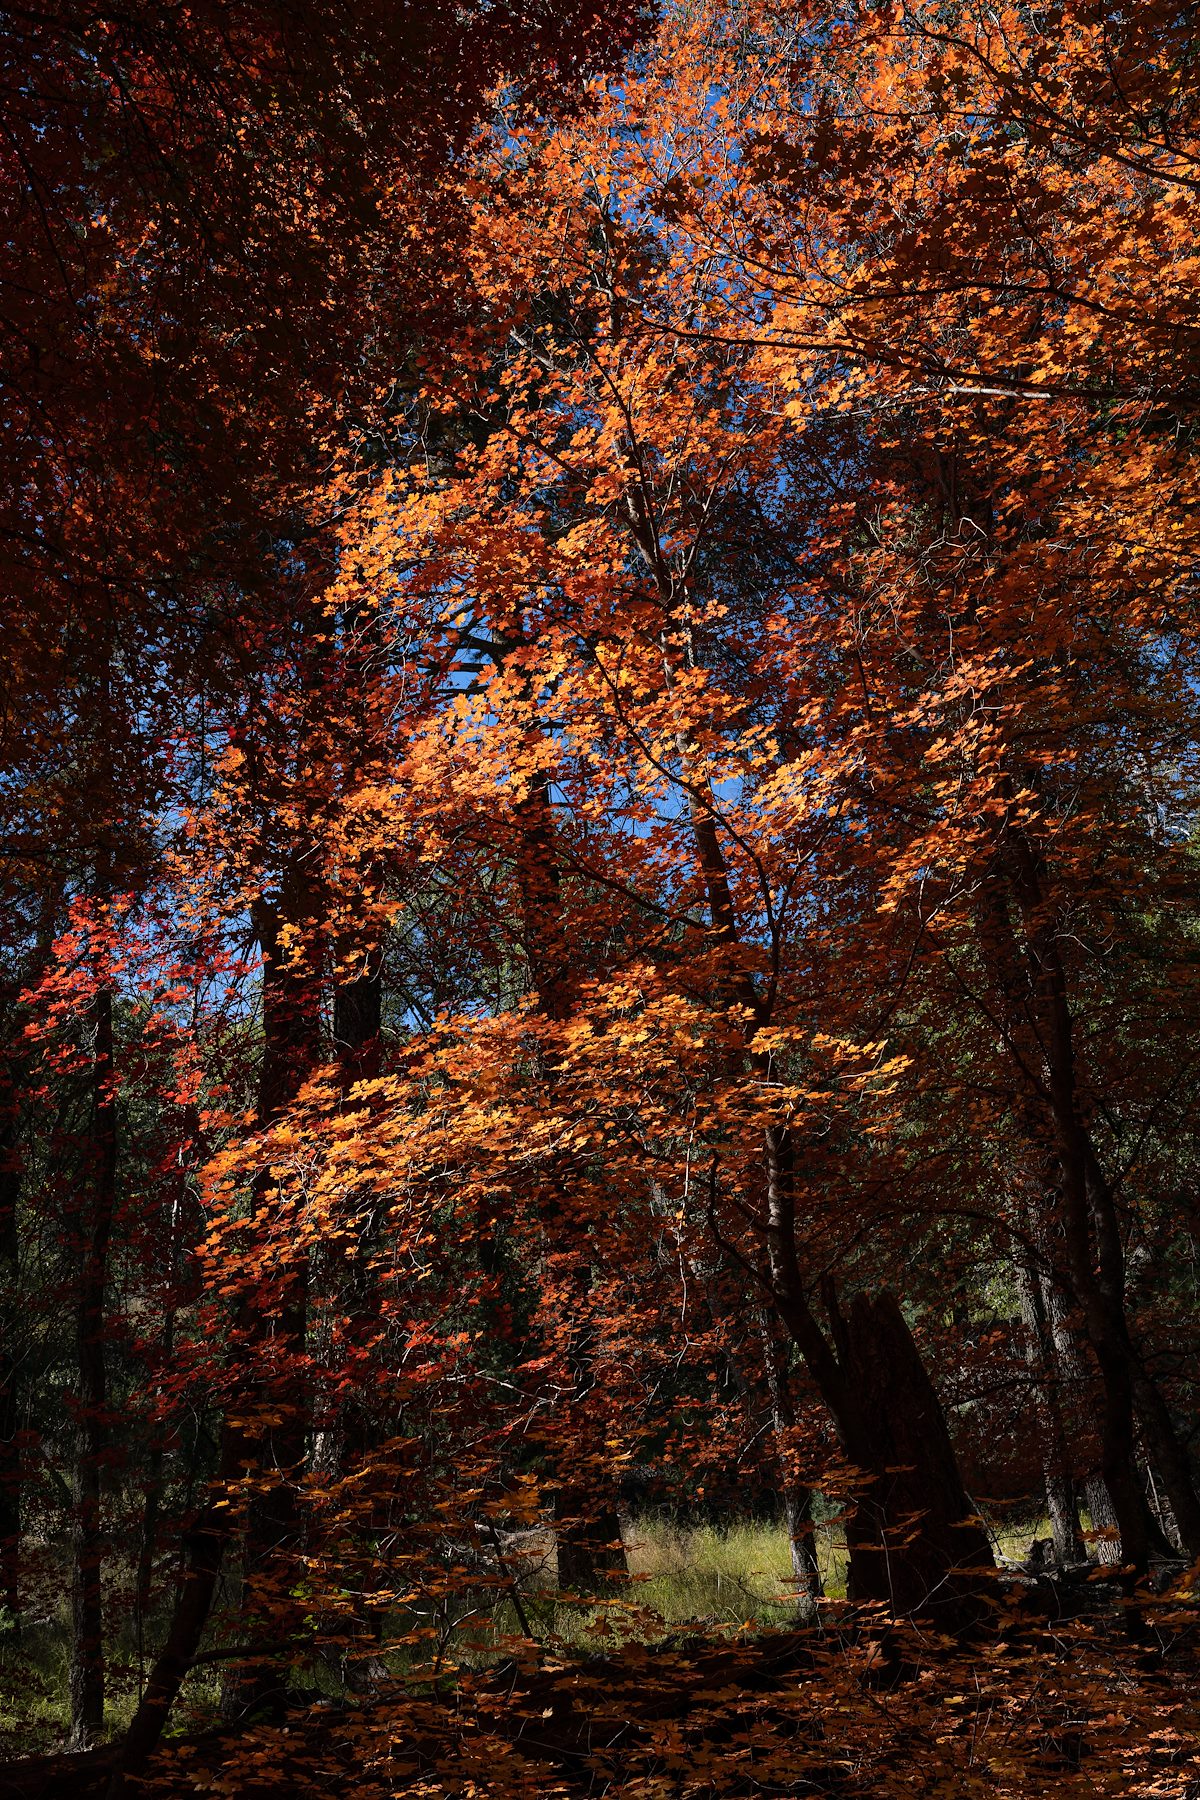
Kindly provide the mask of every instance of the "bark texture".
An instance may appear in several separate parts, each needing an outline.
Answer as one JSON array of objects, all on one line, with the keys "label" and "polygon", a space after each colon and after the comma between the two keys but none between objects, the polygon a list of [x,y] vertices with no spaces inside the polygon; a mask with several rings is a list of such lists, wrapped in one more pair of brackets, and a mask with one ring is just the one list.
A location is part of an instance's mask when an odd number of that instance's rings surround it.
[{"label": "bark texture", "polygon": [[765,1305],[754,1309],[772,1412],[772,1424],[780,1473],[780,1489],[789,1544],[797,1618],[804,1624],[814,1624],[819,1616],[818,1603],[823,1591],[816,1551],[812,1489],[796,1478],[791,1441],[796,1419],[786,1356],[776,1334],[774,1321]]},{"label": "bark texture", "polygon": [[116,1195],[117,1132],[114,1078],[112,993],[105,987],[95,997],[93,1022],[91,1180],[78,1223],[81,1239],[76,1308],[76,1410],[73,1467],[70,1698],[72,1747],[87,1749],[103,1726],[105,1695],[102,1580],[103,1567],[102,1504],[102,1468],[108,1435],[106,1354],[104,1336],[108,1257]]}]

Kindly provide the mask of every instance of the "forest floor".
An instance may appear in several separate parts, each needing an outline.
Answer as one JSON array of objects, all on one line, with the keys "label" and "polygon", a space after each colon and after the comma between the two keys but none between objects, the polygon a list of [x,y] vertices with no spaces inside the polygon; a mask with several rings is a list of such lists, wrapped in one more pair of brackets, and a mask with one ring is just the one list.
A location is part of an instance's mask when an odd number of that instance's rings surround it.
[{"label": "forest floor", "polygon": [[[196,1694],[181,1734],[158,1753],[138,1800],[230,1796],[240,1800],[463,1800],[593,1800],[616,1795],[652,1800],[746,1800],[753,1796],[828,1796],[832,1800],[1033,1800],[1119,1795],[1139,1800],[1200,1800],[1200,1609],[1182,1592],[1151,1604],[1140,1639],[1130,1640],[1116,1606],[1100,1604],[1072,1619],[1053,1617],[1053,1594],[1009,1590],[994,1624],[967,1641],[883,1623],[834,1599],[827,1604],[819,1633],[772,1629],[776,1608],[786,1604],[786,1575],[768,1527],[744,1527],[744,1535],[662,1533],[632,1557],[657,1561],[635,1593],[600,1607],[543,1603],[537,1644],[502,1638],[494,1619],[474,1647],[464,1626],[434,1668],[381,1679],[361,1698],[309,1689],[275,1722],[204,1728],[204,1695]],[[66,1800],[90,1793],[85,1763],[37,1790],[0,1772],[0,1800],[37,1792]],[[670,1631],[662,1616],[671,1594],[680,1613],[690,1604],[694,1621]],[[747,1617],[746,1596],[756,1597],[769,1616]]]},{"label": "forest floor", "polygon": [[[634,1517],[624,1528],[631,1585],[626,1594],[636,1611],[639,1635],[652,1642],[675,1630],[711,1632],[785,1630],[795,1625],[794,1582],[787,1531],[778,1520],[739,1519],[720,1524],[684,1525],[659,1516]],[[0,1760],[56,1750],[69,1734],[67,1689],[70,1633],[66,1570],[43,1580],[47,1603],[26,1625],[21,1640],[0,1636]],[[506,1658],[521,1627],[511,1600],[490,1591],[464,1590],[443,1595],[394,1624],[397,1638],[413,1627],[438,1643],[438,1662],[485,1669]],[[538,1639],[569,1651],[595,1652],[597,1626],[604,1633],[612,1609],[565,1601],[555,1592],[554,1533],[530,1531],[508,1545],[507,1560],[518,1576],[524,1610]],[[130,1720],[163,1620],[150,1620],[141,1637],[130,1622],[126,1595],[133,1573],[111,1561],[108,1612],[123,1625],[106,1647],[108,1735],[118,1736]],[[186,1733],[203,1731],[221,1716],[221,1677],[212,1663],[191,1674],[177,1714]],[[832,1518],[816,1527],[814,1542],[825,1595],[839,1601],[846,1592],[846,1548],[841,1524]],[[1017,1559],[1049,1525],[1036,1517],[993,1531],[997,1552]],[[343,1689],[337,1672],[317,1668],[314,1679],[336,1701]],[[406,1673],[410,1657],[388,1659],[393,1674]]]},{"label": "forest floor", "polygon": [[[965,1646],[905,1632],[888,1640],[859,1627],[824,1633],[772,1633],[725,1643],[699,1639],[623,1644],[606,1657],[559,1658],[526,1654],[488,1672],[463,1672],[435,1692],[396,1687],[354,1707],[318,1701],[278,1722],[173,1744],[156,1758],[140,1800],[227,1796],[248,1800],[594,1800],[615,1795],[646,1800],[747,1800],[751,1797],[826,1796],[831,1800],[1036,1800],[1111,1796],[1129,1800],[1196,1800],[1200,1793],[1200,1656],[1194,1634],[1134,1649],[1110,1621],[1049,1629],[1028,1623]],[[86,1792],[78,1786],[54,1791],[58,1800]]]},{"label": "forest floor", "polygon": [[360,1800],[453,1796],[453,1800],[513,1800],[513,1796],[639,1796],[639,1800],[700,1800],[700,1796],[840,1796],[840,1800],[881,1800],[907,1794],[933,1800],[1040,1800],[1040,1796],[1141,1796],[1149,1800],[1195,1800],[1200,1794],[1200,1662],[1195,1641],[1133,1652],[1121,1633],[1074,1627],[991,1638],[968,1649],[906,1633],[885,1643],[872,1633],[770,1633],[733,1642],[626,1643],[602,1659],[516,1658],[500,1671],[462,1676],[438,1694],[391,1693],[350,1711],[321,1705],[283,1726],[265,1726],[208,1744],[179,1744],[158,1761],[147,1800],[193,1795],[350,1797]]},{"label": "forest floor", "polygon": [[[630,1590],[644,1634],[652,1639],[677,1628],[785,1628],[794,1623],[790,1550],[785,1527],[773,1521],[742,1520],[723,1525],[683,1526],[658,1518],[635,1519],[626,1529],[626,1552],[633,1583]],[[69,1729],[67,1682],[70,1629],[63,1570],[40,1617],[27,1622],[21,1641],[0,1636],[0,1762],[23,1755],[51,1752],[63,1744]],[[507,1656],[519,1625],[511,1600],[468,1589],[442,1596],[395,1625],[397,1637],[416,1626],[440,1645],[440,1658],[468,1667],[489,1667]],[[554,1590],[554,1537],[550,1531],[524,1533],[507,1554],[519,1575],[523,1605],[539,1638],[568,1648],[596,1649],[593,1629],[604,1622],[605,1610],[560,1600]],[[120,1569],[114,1566],[109,1611],[127,1623],[107,1648],[108,1677],[106,1715],[110,1735],[119,1735],[130,1718],[162,1620],[150,1621],[142,1642],[128,1622]],[[189,1732],[201,1731],[220,1716],[220,1675],[211,1663],[190,1677],[179,1708]],[[845,1546],[840,1524],[820,1525],[814,1539],[825,1592],[835,1599],[845,1595]],[[317,1670],[317,1680],[335,1700],[343,1687],[335,1673]],[[409,1658],[391,1658],[392,1673],[405,1672]]]}]

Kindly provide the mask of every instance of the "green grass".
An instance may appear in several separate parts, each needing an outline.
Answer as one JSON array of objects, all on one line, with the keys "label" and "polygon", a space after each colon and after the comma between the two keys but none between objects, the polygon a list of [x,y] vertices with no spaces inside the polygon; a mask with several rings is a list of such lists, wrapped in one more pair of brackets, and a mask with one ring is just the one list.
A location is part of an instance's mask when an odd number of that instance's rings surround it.
[{"label": "green grass", "polygon": [[[785,1628],[795,1623],[794,1588],[787,1532],[782,1523],[744,1520],[721,1526],[686,1527],[664,1519],[642,1518],[627,1524],[624,1535],[631,1582],[618,1585],[602,1603],[565,1601],[554,1592],[551,1539],[529,1541],[521,1583],[523,1609],[537,1637],[563,1646],[597,1650],[608,1632],[654,1639],[693,1626],[720,1630]],[[522,1633],[512,1601],[501,1599],[486,1620],[474,1619],[448,1645],[447,1656],[469,1664],[490,1661]],[[847,1553],[842,1525],[831,1519],[816,1526],[815,1544],[825,1597],[840,1600],[846,1593]],[[1049,1536],[1048,1519],[1035,1517],[992,1523],[991,1536],[997,1553],[1015,1561],[1024,1557],[1032,1538]]]},{"label": "green grass", "polygon": [[[659,1521],[635,1521],[627,1534],[627,1553],[636,1599],[671,1625],[706,1620],[724,1623],[750,1622],[775,1624],[793,1617],[795,1588],[788,1537],[782,1524],[741,1520],[727,1527],[705,1526],[688,1529]],[[839,1527],[824,1524],[816,1530],[817,1559],[826,1593],[836,1598],[845,1594],[845,1541]]]},{"label": "green grass", "polygon": [[[787,1534],[783,1524],[748,1520],[724,1526],[685,1526],[659,1518],[640,1518],[624,1527],[630,1581],[615,1584],[601,1601],[565,1599],[554,1590],[551,1540],[531,1539],[525,1549],[520,1584],[523,1610],[536,1638],[561,1647],[599,1651],[611,1635],[655,1640],[690,1627],[720,1630],[785,1628],[795,1623],[794,1585]],[[486,1618],[470,1620],[446,1647],[450,1660],[479,1665],[505,1652],[522,1633],[514,1604],[504,1597],[491,1607]],[[816,1528],[817,1557],[826,1594],[837,1599],[845,1594],[846,1554],[841,1526],[825,1523]]]},{"label": "green grass", "polygon": [[[531,1534],[507,1561],[518,1574],[523,1610],[536,1638],[549,1646],[598,1652],[616,1636],[655,1640],[693,1627],[717,1632],[785,1628],[796,1622],[788,1534],[781,1523],[740,1519],[727,1525],[686,1526],[661,1518],[643,1517],[625,1526],[626,1551],[631,1578],[599,1599],[565,1599],[554,1590],[553,1539],[549,1533]],[[68,1730],[67,1681],[68,1620],[65,1605],[58,1616],[27,1627],[20,1640],[0,1635],[0,1756],[27,1754],[60,1746]],[[429,1636],[413,1649],[386,1654],[385,1663],[396,1676],[413,1666],[483,1666],[507,1654],[523,1634],[512,1600],[492,1590],[457,1595]],[[109,1646],[107,1735],[117,1735],[129,1720],[137,1698],[138,1670],[126,1635]],[[221,1677],[211,1665],[189,1677],[174,1726],[190,1730],[217,1715]],[[835,1600],[845,1595],[846,1551],[842,1526],[829,1519],[817,1525],[815,1541],[825,1595]],[[1005,1520],[992,1534],[998,1552],[1013,1559],[1023,1557],[1032,1537],[1049,1535],[1046,1519]],[[304,1678],[332,1695],[342,1691],[336,1656]],[[391,1618],[386,1636],[397,1642],[415,1625],[429,1625],[429,1613]],[[164,1621],[156,1621],[147,1648],[151,1650]]]},{"label": "green grass", "polygon": [[[9,1758],[50,1752],[63,1747],[71,1727],[68,1688],[70,1617],[65,1600],[54,1615],[25,1622],[19,1637],[7,1630],[0,1637],[0,1763]],[[132,1718],[140,1694],[139,1669],[128,1621],[122,1618],[122,1627],[106,1644],[105,1740],[120,1736]],[[208,1666],[189,1675],[182,1694],[177,1719],[181,1728],[215,1717],[220,1701],[219,1676]],[[166,1618],[155,1620],[146,1667]]]}]

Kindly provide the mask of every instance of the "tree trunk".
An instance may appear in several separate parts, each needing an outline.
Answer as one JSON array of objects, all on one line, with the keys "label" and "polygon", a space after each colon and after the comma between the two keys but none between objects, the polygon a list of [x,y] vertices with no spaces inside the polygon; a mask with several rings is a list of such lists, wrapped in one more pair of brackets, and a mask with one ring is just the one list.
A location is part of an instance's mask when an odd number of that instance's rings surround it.
[{"label": "tree trunk", "polygon": [[1030,1252],[1019,1253],[1015,1270],[1025,1333],[1026,1359],[1030,1370],[1037,1411],[1036,1423],[1046,1505],[1050,1522],[1055,1558],[1060,1568],[1087,1559],[1079,1529],[1074,1480],[1063,1417],[1058,1370],[1039,1277]]},{"label": "tree trunk", "polygon": [[[1086,1405],[1086,1373],[1064,1303],[1049,1275],[1043,1277],[1041,1287],[1047,1314],[1050,1320],[1055,1357],[1060,1367],[1064,1385],[1073,1398],[1073,1407],[1082,1412]],[[1092,1540],[1096,1560],[1103,1565],[1116,1566],[1123,1562],[1123,1552],[1120,1521],[1102,1474],[1094,1469],[1085,1480],[1084,1491],[1093,1532],[1097,1534]],[[1138,1471],[1141,1523],[1149,1555],[1172,1556],[1176,1548],[1165,1534],[1160,1517],[1151,1506],[1143,1485],[1140,1463]],[[1146,1473],[1153,1486],[1153,1479],[1147,1464]]]},{"label": "tree trunk", "polygon": [[1122,1561],[1122,1547],[1120,1522],[1102,1475],[1096,1472],[1085,1480],[1084,1489],[1093,1534],[1092,1545],[1097,1562],[1112,1566]]},{"label": "tree trunk", "polygon": [[11,1630],[19,1632],[21,1611],[19,1579],[22,1518],[22,1473],[19,1443],[20,1403],[18,1383],[19,1247],[17,1207],[20,1187],[20,1123],[19,1084],[11,1055],[0,1064],[0,1602]]},{"label": "tree trunk", "polygon": [[[850,1573],[858,1594],[912,1610],[965,1621],[980,1614],[979,1586],[994,1565],[990,1543],[975,1519],[960,1479],[944,1416],[897,1303],[890,1294],[856,1300],[848,1322],[833,1308],[840,1345],[836,1356],[811,1311],[798,1265],[795,1234],[794,1147],[789,1128],[782,1123],[764,1132],[766,1190],[763,1222],[772,1298],[835,1421],[843,1446],[864,1477],[855,1501]],[[693,749],[682,733],[677,738],[681,779],[711,922],[711,942],[722,955],[719,981],[729,1004],[745,1008],[749,1032],[770,1021],[770,1000],[759,995],[748,969],[710,785],[703,773],[695,775]],[[632,481],[625,496],[632,537],[667,609],[676,616],[687,585],[675,581],[658,535],[653,507],[645,490]],[[697,666],[694,644],[686,628],[661,640],[668,681],[678,659],[690,670]],[[731,1076],[748,1067],[758,1077],[769,1077],[767,1061],[751,1052],[730,1055]],[[906,1467],[897,1473],[898,1449],[903,1449]],[[714,1162],[713,1225],[717,1230]],[[893,1356],[904,1375],[886,1365]]]},{"label": "tree trunk", "polygon": [[[859,1473],[847,1525],[852,1598],[882,1602],[894,1611],[939,1619],[952,1626],[976,1623],[987,1609],[983,1590],[995,1566],[991,1546],[963,1488],[943,1411],[894,1295],[857,1296],[846,1319],[840,1313],[832,1280],[826,1284],[826,1300],[837,1351],[831,1347],[810,1308],[796,1254],[795,1147],[789,1127],[780,1123],[764,1133],[765,1227],[769,1286],[780,1317],[797,1346],[833,1418],[845,1452]],[[746,1008],[754,1022],[763,1022],[763,1006],[740,958],[737,916],[713,814],[694,785],[689,791],[691,819],[715,937],[728,953],[724,977],[731,999]],[[755,1075],[770,1076],[765,1060],[751,1052],[747,1059]]]},{"label": "tree trunk", "polygon": [[1149,1459],[1144,1463],[1151,1519],[1153,1523],[1152,1537],[1158,1554],[1169,1558],[1183,1553],[1181,1536],[1169,1505],[1160,1494]]},{"label": "tree trunk", "polygon": [[[240,1385],[236,1415],[224,1417],[214,1492],[185,1536],[183,1573],[167,1635],[118,1753],[109,1800],[119,1800],[151,1755],[198,1650],[212,1606],[225,1552],[233,1531],[235,1510],[227,1500],[228,1488],[254,1470],[274,1469],[277,1477],[251,1502],[247,1524],[242,1604],[243,1627],[267,1654],[281,1645],[278,1622],[266,1617],[282,1561],[298,1534],[295,1476],[305,1454],[307,1412],[302,1392],[264,1391],[258,1357],[269,1354],[277,1378],[305,1349],[307,1268],[301,1257],[285,1270],[269,1315],[258,1313],[259,1296],[238,1301],[235,1318]],[[295,1098],[319,1050],[319,993],[309,970],[296,974],[285,966],[280,950],[280,907],[261,899],[254,907],[255,928],[263,951],[263,1048],[258,1097],[259,1122],[267,1126]],[[225,1708],[238,1714],[280,1702],[286,1686],[274,1663],[267,1662],[226,1684]],[[297,908],[297,890],[289,879],[283,895],[289,918],[309,916]],[[254,1207],[262,1215],[268,1204],[269,1178],[255,1183]],[[281,1407],[269,1426],[254,1416]]]},{"label": "tree trunk", "polygon": [[[1092,1384],[1071,1321],[1066,1298],[1050,1267],[1045,1265],[1038,1271],[1038,1288],[1063,1401],[1063,1415],[1082,1420],[1091,1417],[1094,1410],[1089,1393]],[[1120,1529],[1117,1514],[1100,1470],[1093,1460],[1083,1477],[1082,1488],[1093,1532],[1102,1534],[1085,1545],[1100,1563],[1113,1565],[1121,1561]]]},{"label": "tree trunk", "polygon": [[884,1601],[896,1614],[967,1619],[974,1615],[983,1580],[995,1566],[990,1542],[964,1490],[943,1412],[895,1295],[855,1295],[841,1331],[846,1394],[844,1434],[848,1453],[868,1474],[847,1526],[852,1598]]},{"label": "tree trunk", "polygon": [[822,1286],[834,1344],[832,1348],[809,1306],[797,1258],[791,1136],[784,1126],[767,1132],[767,1244],[770,1288],[781,1318],[796,1343],[831,1414],[845,1453],[856,1472],[847,1518],[851,1598],[883,1603],[895,1612],[941,1620],[950,1629],[971,1626],[984,1615],[995,1565],[991,1544],[964,1490],[942,1408],[894,1294],[858,1295],[844,1315],[831,1277]]},{"label": "tree trunk", "polygon": [[[379,972],[379,955],[376,951],[365,961],[362,973],[336,985],[334,996],[333,1031],[340,1064],[343,1090],[348,1091],[357,1081],[373,1079],[379,1068],[379,1037],[382,1015],[382,985]],[[338,945],[339,959],[349,953],[348,946]]]},{"label": "tree trunk", "polygon": [[763,1353],[763,1363],[769,1392],[785,1521],[788,1533],[797,1617],[804,1625],[816,1624],[819,1614],[818,1604],[823,1592],[816,1552],[812,1489],[796,1478],[791,1438],[796,1423],[786,1357],[778,1341],[768,1309],[761,1304],[755,1307],[756,1322]]},{"label": "tree trunk", "polygon": [[108,1434],[106,1364],[104,1333],[108,1254],[115,1201],[117,1149],[111,990],[102,987],[94,1001],[93,1094],[90,1203],[80,1214],[80,1227],[84,1234],[76,1306],[77,1393],[73,1477],[70,1694],[72,1748],[87,1749],[103,1726],[105,1687],[102,1588],[102,1465]]},{"label": "tree trunk", "polygon": [[[516,858],[525,951],[536,987],[538,1010],[551,1022],[569,1019],[575,1002],[578,972],[563,919],[558,851],[547,778],[539,774],[532,779],[527,796],[513,809],[517,833]],[[593,1474],[585,1483],[566,1473],[555,1491],[555,1531],[559,1588],[567,1592],[596,1592],[628,1572],[613,1484],[602,1474]],[[595,1382],[591,1333],[585,1322],[572,1324],[568,1356],[574,1381],[577,1406]],[[591,1280],[586,1241],[577,1224],[556,1208],[546,1214],[547,1223],[566,1224],[580,1253],[575,1282],[581,1316],[585,1313]],[[558,1073],[552,1059],[546,1077],[553,1083]],[[581,1415],[580,1430],[586,1430],[586,1418]]]},{"label": "tree trunk", "polygon": [[[615,1499],[615,1486],[603,1465],[602,1457],[595,1448],[586,1461],[587,1474],[583,1479],[567,1470],[555,1491],[555,1528],[558,1586],[567,1592],[597,1592],[628,1574],[628,1566]],[[586,1400],[596,1381],[593,1335],[586,1313],[591,1282],[590,1266],[581,1262],[576,1271],[575,1287],[578,1294],[578,1312],[571,1325],[568,1360],[575,1389],[567,1421],[578,1421],[575,1435],[587,1446],[596,1444]]]},{"label": "tree trunk", "polygon": [[565,1592],[580,1594],[597,1594],[627,1575],[628,1567],[619,1516],[611,1503],[597,1496],[594,1489],[578,1484],[562,1483],[555,1491],[555,1533],[558,1587]]},{"label": "tree trunk", "polygon": [[227,1425],[223,1434],[222,1451],[213,1496],[184,1536],[184,1574],[166,1637],[129,1726],[119,1746],[109,1790],[109,1800],[121,1800],[127,1791],[127,1777],[135,1777],[143,1770],[158,1741],[170,1711],[195,1658],[211,1609],[225,1549],[231,1533],[230,1509],[224,1491],[243,1471],[244,1446],[238,1429]]},{"label": "tree trunk", "polygon": [[[237,1325],[246,1335],[246,1368],[253,1400],[243,1445],[248,1467],[258,1470],[261,1485],[248,1502],[241,1608],[244,1632],[251,1641],[278,1634],[280,1596],[291,1588],[285,1565],[301,1533],[297,1483],[305,1458],[309,1413],[302,1371],[307,1332],[308,1268],[304,1253],[292,1252],[277,1277],[271,1312],[265,1319],[257,1312],[262,1300],[246,1297],[239,1304]],[[259,1118],[268,1122],[278,1117],[294,1099],[319,1054],[319,993],[310,970],[294,973],[286,966],[281,927],[285,919],[304,927],[311,915],[306,880],[288,872],[279,906],[260,899],[253,911],[263,958],[263,1054],[259,1086]],[[231,1717],[282,1706],[286,1697],[287,1671],[274,1659],[230,1674],[222,1703]],[[272,1178],[266,1170],[254,1182],[252,1209],[264,1221],[271,1211]],[[268,1381],[265,1387],[254,1361],[270,1356]],[[270,1419],[265,1425],[254,1418],[258,1408]]]},{"label": "tree trunk", "polygon": [[1135,1579],[1147,1569],[1149,1548],[1146,1507],[1137,1468],[1134,1404],[1149,1421],[1148,1434],[1189,1552],[1200,1555],[1200,1503],[1170,1416],[1133,1343],[1127,1317],[1125,1256],[1115,1195],[1103,1171],[1087,1126],[1080,1092],[1068,985],[1052,917],[1048,917],[1042,872],[1035,850],[1022,832],[1011,834],[1011,878],[1022,921],[1038,1038],[1045,1066],[1044,1100],[1053,1132],[1067,1272],[1101,1376],[1103,1399],[1101,1423],[1101,1472],[1119,1523],[1123,1561]]},{"label": "tree trunk", "polygon": [[1179,1538],[1179,1548],[1192,1559],[1200,1558],[1200,1506],[1186,1451],[1181,1443],[1161,1391],[1139,1359],[1134,1368],[1133,1379],[1136,1409],[1144,1440],[1160,1476]]},{"label": "tree trunk", "polygon": [[[383,994],[381,950],[342,939],[335,947],[336,978],[333,1006],[333,1030],[339,1065],[339,1086],[344,1101],[357,1082],[374,1079],[379,1073]],[[310,1468],[330,1482],[355,1466],[364,1464],[379,1436],[379,1425],[368,1396],[352,1392],[334,1399],[321,1419],[314,1418]],[[365,1250],[365,1233],[354,1259],[346,1259],[339,1239],[326,1250],[314,1284],[326,1295],[326,1305],[343,1315],[344,1325],[352,1323],[357,1343],[366,1343],[380,1328],[381,1293]],[[369,1610],[362,1593],[371,1583],[357,1582],[349,1618],[334,1615],[317,1627],[342,1642],[341,1674],[353,1692],[369,1692],[384,1667],[377,1653],[384,1616]],[[341,975],[353,958],[359,972],[346,979]]]},{"label": "tree trunk", "polygon": [[162,1499],[164,1454],[161,1441],[156,1439],[149,1451],[135,1581],[134,1618],[139,1667],[144,1657],[145,1631],[153,1596],[154,1555],[157,1541]]}]

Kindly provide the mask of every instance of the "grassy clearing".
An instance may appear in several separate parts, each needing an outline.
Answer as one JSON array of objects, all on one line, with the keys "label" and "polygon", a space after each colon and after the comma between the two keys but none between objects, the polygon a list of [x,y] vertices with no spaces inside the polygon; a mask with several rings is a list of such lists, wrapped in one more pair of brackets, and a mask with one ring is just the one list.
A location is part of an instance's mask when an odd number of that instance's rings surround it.
[{"label": "grassy clearing", "polygon": [[[536,1638],[548,1646],[597,1653],[617,1639],[651,1641],[691,1627],[721,1633],[786,1628],[795,1621],[794,1588],[787,1532],[780,1522],[741,1520],[725,1525],[686,1526],[663,1518],[643,1517],[626,1524],[625,1541],[631,1580],[597,1601],[565,1599],[555,1591],[552,1534],[530,1534],[507,1560],[517,1576],[524,1614]],[[0,1635],[0,1756],[47,1750],[62,1744],[68,1730],[67,1685],[69,1622],[65,1603],[57,1616],[27,1627],[20,1641]],[[436,1618],[426,1613],[392,1619],[388,1635],[399,1639],[415,1625],[433,1633],[417,1650],[384,1657],[389,1672],[399,1674],[414,1663],[482,1667],[507,1654],[523,1632],[511,1597],[497,1598],[494,1590],[458,1595]],[[131,1643],[123,1632],[109,1647],[108,1734],[121,1733],[137,1701],[140,1671]],[[841,1525],[829,1519],[816,1527],[816,1550],[825,1594],[832,1599],[845,1597],[846,1547]],[[186,1731],[215,1717],[220,1703],[220,1678],[211,1667],[194,1673],[187,1684],[176,1724]],[[1032,1537],[1048,1534],[1048,1523],[1037,1518],[998,1529],[993,1535],[1000,1554],[1016,1558],[1025,1554]],[[315,1666],[310,1679],[332,1698],[343,1690],[337,1657]]]},{"label": "grassy clearing", "polygon": [[[624,1534],[631,1581],[599,1605],[562,1600],[554,1591],[552,1538],[531,1539],[522,1554],[520,1580],[523,1609],[535,1635],[565,1646],[596,1650],[607,1633],[651,1639],[691,1626],[721,1630],[786,1628],[795,1622],[794,1585],[787,1532],[781,1522],[740,1520],[727,1525],[687,1526],[652,1516],[627,1523]],[[503,1599],[494,1606],[489,1620],[472,1619],[447,1645],[447,1654],[468,1663],[486,1662],[522,1632],[513,1602]],[[824,1594],[832,1600],[846,1597],[847,1554],[843,1527],[833,1518],[816,1525],[815,1543]],[[1024,1556],[1033,1537],[1049,1535],[1048,1520],[1035,1517],[992,1527],[997,1554],[1016,1560]]]},{"label": "grassy clearing", "polygon": [[[624,1533],[630,1578],[597,1603],[561,1598],[554,1589],[552,1544],[549,1538],[530,1541],[523,1550],[519,1580],[523,1610],[535,1636],[561,1646],[598,1651],[608,1636],[653,1640],[688,1626],[720,1630],[784,1628],[795,1622],[794,1586],[787,1533],[781,1524],[741,1520],[730,1525],[686,1527],[664,1519],[644,1518],[627,1523]],[[453,1659],[475,1665],[490,1660],[522,1632],[513,1601],[501,1598],[486,1620],[473,1619],[447,1648]],[[826,1592],[837,1598],[845,1593],[845,1548],[840,1526],[817,1526],[817,1555]]]},{"label": "grassy clearing", "polygon": [[[635,1521],[627,1533],[627,1554],[637,1600],[671,1625],[697,1621],[783,1623],[792,1615],[795,1588],[787,1533],[781,1523],[740,1521],[725,1527],[706,1526],[689,1529],[661,1521]],[[844,1537],[840,1527],[830,1524],[816,1527],[817,1559],[826,1593],[836,1598],[845,1594],[846,1564]]]}]

